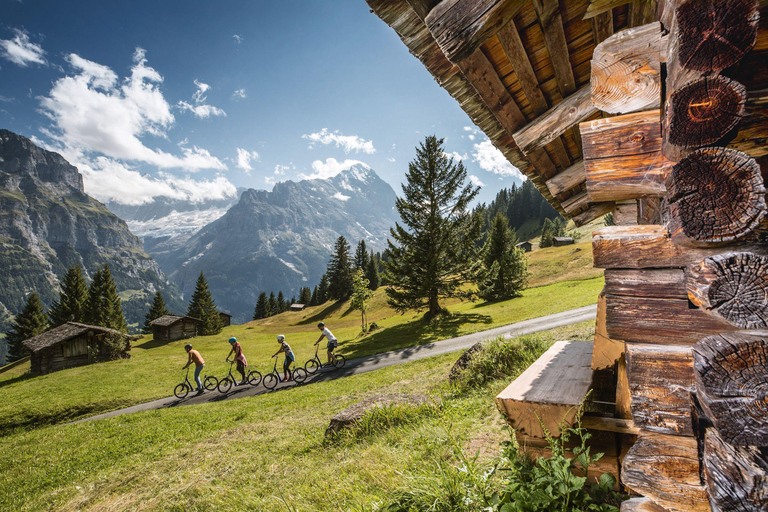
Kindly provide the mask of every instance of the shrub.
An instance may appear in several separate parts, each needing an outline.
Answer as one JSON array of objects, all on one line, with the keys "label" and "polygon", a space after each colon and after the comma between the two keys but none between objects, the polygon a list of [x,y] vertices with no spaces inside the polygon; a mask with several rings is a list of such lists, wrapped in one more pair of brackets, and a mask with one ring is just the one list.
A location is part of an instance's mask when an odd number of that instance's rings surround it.
[{"label": "shrub", "polygon": [[501,337],[485,342],[482,349],[474,354],[466,367],[460,374],[456,382],[460,389],[476,388],[485,385],[486,383],[518,374],[529,366],[546,350],[548,343],[538,336],[533,335],[509,339]]},{"label": "shrub", "polygon": [[335,434],[334,438],[354,441],[375,436],[399,426],[416,424],[426,417],[431,417],[440,413],[441,407],[437,402],[427,402],[417,405],[407,405],[395,404],[382,407],[376,407],[366,412],[354,426],[341,430]]}]

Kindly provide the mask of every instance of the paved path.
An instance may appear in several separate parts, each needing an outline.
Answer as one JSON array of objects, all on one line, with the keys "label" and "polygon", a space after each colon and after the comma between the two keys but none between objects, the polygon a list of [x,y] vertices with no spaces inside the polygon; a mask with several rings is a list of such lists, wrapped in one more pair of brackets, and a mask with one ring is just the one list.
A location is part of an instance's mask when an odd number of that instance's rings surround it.
[{"label": "paved path", "polygon": [[[591,305],[580,308],[528,320],[466,335],[431,343],[397,350],[347,361],[346,365],[342,370],[323,369],[308,378],[305,384],[324,381],[375,370],[394,365],[467,349],[477,342],[502,336],[508,338],[552,329],[595,319],[597,305]],[[219,401],[258,395],[269,391],[262,385],[256,386],[248,385],[244,387],[236,387],[226,394],[221,394],[216,391],[197,396],[192,395],[182,400],[173,397],[165,398],[93,416],[76,421],[75,423],[90,421],[142,411]],[[275,391],[295,386],[295,383],[279,384]]]}]

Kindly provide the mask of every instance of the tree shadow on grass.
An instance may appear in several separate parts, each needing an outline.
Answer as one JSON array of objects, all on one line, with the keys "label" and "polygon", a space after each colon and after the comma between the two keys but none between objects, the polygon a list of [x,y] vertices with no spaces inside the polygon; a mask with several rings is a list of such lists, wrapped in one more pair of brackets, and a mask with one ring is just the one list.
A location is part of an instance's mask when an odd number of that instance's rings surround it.
[{"label": "tree shadow on grass", "polygon": [[[0,388],[15,383],[33,378],[38,376],[30,371],[26,372],[17,376],[0,382]],[[0,369],[0,374],[1,374],[14,369],[20,366],[29,362],[29,357],[25,357],[21,359],[12,363],[7,364]]]},{"label": "tree shadow on grass", "polygon": [[430,343],[459,336],[467,333],[462,331],[462,327],[468,324],[492,324],[492,316],[475,313],[455,313],[450,315],[444,315],[430,321],[421,318],[410,322],[387,328],[369,335],[353,340],[344,342],[342,347],[344,355],[349,359],[419,345]]},{"label": "tree shadow on grass", "polygon": [[320,310],[311,316],[297,323],[296,325],[306,325],[315,323],[321,321],[337,312],[341,310],[344,304],[344,301],[336,301],[330,305]]}]

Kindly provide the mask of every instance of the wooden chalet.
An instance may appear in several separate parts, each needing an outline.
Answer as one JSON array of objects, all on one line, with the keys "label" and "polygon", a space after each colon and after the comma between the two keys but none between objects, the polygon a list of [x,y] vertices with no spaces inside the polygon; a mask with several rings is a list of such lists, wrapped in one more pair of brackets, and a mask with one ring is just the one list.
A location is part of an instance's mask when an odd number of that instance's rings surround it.
[{"label": "wooden chalet", "polygon": [[571,237],[553,237],[553,246],[557,247],[569,245],[573,245],[575,243],[573,238]]},{"label": "wooden chalet", "polygon": [[528,241],[524,241],[524,242],[517,243],[516,246],[517,247],[521,249],[525,252],[531,252],[533,247],[532,243]]},{"label": "wooden chalet", "polygon": [[304,304],[295,303],[290,306],[290,311],[296,311],[296,312],[304,310],[305,306]]},{"label": "wooden chalet", "polygon": [[591,389],[593,399],[583,425],[614,438],[595,448],[606,452],[605,467],[613,465],[625,488],[636,496],[622,505],[622,511],[768,511],[768,227],[764,179],[768,172],[768,0],[366,0],[372,11],[396,31],[406,46],[513,165],[517,166],[560,213],[581,225],[612,211],[615,224],[593,232],[594,266],[605,269],[605,287],[599,298],[594,341],[556,343],[540,360],[499,395],[496,402],[526,446],[542,448],[538,414],[546,424],[559,419]]},{"label": "wooden chalet", "polygon": [[161,341],[174,341],[198,336],[199,326],[203,321],[189,316],[165,315],[156,319],[150,323],[152,330],[154,340]]},{"label": "wooden chalet", "polygon": [[231,321],[232,315],[229,314],[224,312],[219,312],[220,321],[222,327],[227,327],[231,325]]},{"label": "wooden chalet", "polygon": [[[114,358],[129,358],[130,345],[127,334],[108,328],[83,324],[73,322],[69,322],[22,342],[30,352],[31,372],[41,374],[46,374],[58,370],[90,364],[99,360]],[[125,349],[119,354],[112,354],[105,342],[105,337],[112,335],[126,340]]]}]

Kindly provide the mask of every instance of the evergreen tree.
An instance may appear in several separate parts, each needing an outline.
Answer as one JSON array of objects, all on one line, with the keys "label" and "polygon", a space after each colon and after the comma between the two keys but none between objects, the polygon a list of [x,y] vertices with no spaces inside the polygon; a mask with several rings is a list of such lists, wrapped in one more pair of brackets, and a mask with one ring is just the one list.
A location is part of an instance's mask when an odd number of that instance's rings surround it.
[{"label": "evergreen tree", "polygon": [[102,271],[103,287],[103,303],[106,308],[104,316],[104,323],[99,325],[124,332],[128,332],[127,324],[125,320],[121,302],[117,290],[116,286],[109,267],[106,263]]},{"label": "evergreen tree", "polygon": [[261,292],[258,297],[253,316],[253,320],[261,319],[265,318],[269,316],[269,306],[267,298],[266,292]]},{"label": "evergreen tree", "polygon": [[277,300],[274,294],[274,292],[270,292],[270,295],[268,301],[268,310],[269,312],[267,316],[271,316],[275,315],[279,312],[278,309],[278,305]]},{"label": "evergreen tree", "polygon": [[105,287],[103,274],[99,267],[94,275],[93,279],[90,284],[88,292],[88,298],[85,311],[84,320],[86,324],[101,326],[105,326],[108,313],[108,307],[105,300]]},{"label": "evergreen tree", "polygon": [[356,250],[354,264],[354,270],[362,269],[364,272],[368,269],[369,257],[365,241],[361,240],[358,244]]},{"label": "evergreen tree", "polygon": [[369,257],[368,264],[366,270],[366,277],[369,282],[369,289],[374,290],[378,289],[381,283],[381,280],[379,270],[379,263],[377,259],[374,255],[372,250]]},{"label": "evergreen tree", "polygon": [[68,269],[61,283],[61,289],[59,301],[54,301],[49,312],[49,318],[51,327],[55,327],[71,321],[76,322],[84,322],[85,316],[85,312],[88,299],[88,287],[81,265],[75,265]]},{"label": "evergreen tree", "polygon": [[542,228],[539,245],[539,248],[545,248],[553,246],[553,240],[556,229],[553,221],[549,219],[545,219]]},{"label": "evergreen tree", "polygon": [[480,234],[480,217],[469,212],[469,205],[479,192],[479,188],[466,183],[467,173],[462,162],[455,163],[445,155],[442,139],[429,135],[417,150],[416,159],[408,164],[407,183],[403,185],[403,197],[398,197],[395,204],[404,225],[397,224],[391,231],[391,237],[388,241],[389,260],[385,265],[385,275],[391,286],[386,289],[390,305],[400,312],[427,309],[427,317],[431,318],[441,312],[440,299],[453,297],[468,298],[473,294],[461,286],[472,277],[472,262],[475,251],[475,243]]},{"label": "evergreen tree", "polygon": [[310,306],[314,306],[318,305],[318,287],[316,284],[311,295],[311,299],[309,303]]},{"label": "evergreen tree", "polygon": [[187,316],[193,317],[202,321],[200,328],[199,334],[204,335],[209,335],[218,334],[222,329],[220,316],[216,306],[215,301],[212,296],[206,279],[202,271],[201,272],[198,279],[188,307]]},{"label": "evergreen tree", "polygon": [[[294,295],[291,299],[289,306],[296,304],[296,298]],[[290,309],[290,308],[291,307],[287,308]]]},{"label": "evergreen tree", "polygon": [[328,298],[336,300],[340,300],[348,298],[352,292],[352,269],[350,259],[350,247],[345,238],[341,235],[337,240],[334,247],[334,251],[330,258],[327,269],[328,283]]},{"label": "evergreen tree", "polygon": [[369,300],[374,296],[374,292],[369,289],[369,283],[362,268],[353,271],[353,291],[351,297],[351,304],[352,308],[361,310],[361,327],[363,332],[367,332],[367,310]]},{"label": "evergreen tree", "polygon": [[604,225],[607,226],[612,226],[616,225],[615,222],[613,212],[610,212],[604,216]]},{"label": "evergreen tree", "polygon": [[514,233],[509,227],[506,217],[499,213],[494,219],[490,230],[488,239],[482,250],[476,281],[478,286],[480,296],[486,300],[491,301],[503,300],[519,296],[526,284],[528,275],[526,258],[522,249],[515,246],[517,239]]},{"label": "evergreen tree", "polygon": [[300,304],[311,305],[312,297],[312,292],[309,287],[301,287],[300,295],[298,301]]},{"label": "evergreen tree", "polygon": [[327,274],[323,274],[321,278],[320,282],[318,286],[317,300],[315,305],[320,305],[325,303],[329,298],[329,282]]},{"label": "evergreen tree", "polygon": [[287,307],[283,292],[279,291],[277,298],[277,312],[280,313],[286,311]]},{"label": "evergreen tree", "polygon": [[161,291],[158,290],[155,294],[153,302],[145,317],[145,323],[142,332],[147,334],[152,332],[151,323],[154,320],[163,316],[170,314],[164,301]]},{"label": "evergreen tree", "polygon": [[22,344],[23,341],[38,335],[46,331],[48,327],[48,322],[41,299],[36,292],[32,292],[28,297],[25,305],[22,311],[14,320],[11,325],[11,329],[6,332],[7,350],[7,358],[8,362],[13,362],[23,357],[28,354],[27,350]]}]

